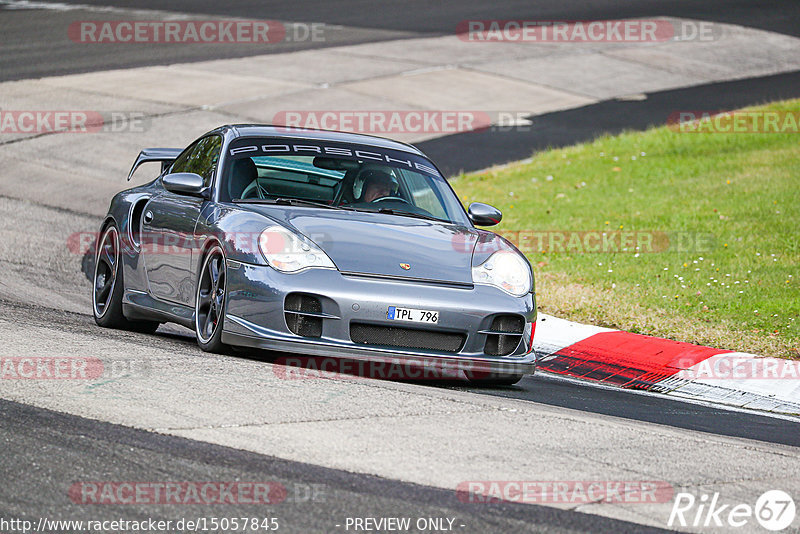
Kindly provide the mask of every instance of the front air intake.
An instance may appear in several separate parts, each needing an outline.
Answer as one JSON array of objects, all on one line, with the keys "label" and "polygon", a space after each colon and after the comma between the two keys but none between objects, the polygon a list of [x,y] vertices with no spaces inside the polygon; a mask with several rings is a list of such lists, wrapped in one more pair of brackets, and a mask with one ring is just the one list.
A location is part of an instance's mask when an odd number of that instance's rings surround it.
[{"label": "front air intake", "polygon": [[298,293],[292,293],[286,296],[284,309],[286,324],[290,331],[299,336],[320,338],[322,334],[322,307],[320,301],[316,298],[309,295]]},{"label": "front air intake", "polygon": [[466,334],[460,333],[448,332],[369,324],[353,322],[350,327],[350,335],[353,342],[361,344],[392,347],[431,350],[454,353],[460,351],[466,341]]},{"label": "front air intake", "polygon": [[516,349],[520,342],[524,329],[525,321],[523,317],[516,315],[498,315],[493,320],[489,331],[482,332],[487,334],[484,350],[485,354],[495,356],[504,356],[510,354]]}]

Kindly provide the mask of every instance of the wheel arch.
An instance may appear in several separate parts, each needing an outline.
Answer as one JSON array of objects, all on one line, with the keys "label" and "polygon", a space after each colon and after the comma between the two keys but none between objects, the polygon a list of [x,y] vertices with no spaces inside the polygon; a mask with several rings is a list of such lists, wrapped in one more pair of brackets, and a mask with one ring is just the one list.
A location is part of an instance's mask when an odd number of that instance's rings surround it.
[{"label": "wheel arch", "polygon": [[112,225],[112,224],[116,226],[119,232],[119,225],[116,220],[114,216],[110,214],[106,216],[101,224],[99,233],[96,240],[96,244],[102,236],[102,234],[106,231],[108,227]]},{"label": "wheel arch", "polygon": [[227,258],[225,252],[223,243],[219,239],[218,237],[210,235],[206,237],[204,244],[200,247],[200,252],[198,257],[198,261],[195,270],[196,278],[200,274],[205,260],[210,250],[215,246],[219,246],[223,253],[223,257]]},{"label": "wheel arch", "polygon": [[227,265],[227,257],[224,245],[218,237],[213,235],[207,235],[204,242],[199,249],[198,260],[194,268],[194,283],[195,285],[193,289],[194,297],[192,305],[195,307],[197,303],[197,293],[203,266],[210,250],[215,246],[219,246],[222,252]]},{"label": "wheel arch", "polygon": [[90,281],[94,282],[94,277],[96,273],[98,256],[100,247],[100,242],[107,229],[112,225],[116,227],[119,235],[119,226],[112,214],[107,214],[100,226],[99,232],[95,236],[94,242],[90,249],[86,251],[83,262],[84,266],[88,265],[90,270],[83,270],[87,277],[90,277]]},{"label": "wheel arch", "polygon": [[[225,352],[227,346],[221,342],[222,323],[224,322],[224,311],[228,296],[227,271],[227,256],[224,245],[217,236],[208,235],[200,250],[198,265],[195,279],[193,320],[196,337],[201,349],[207,352]],[[223,303],[221,308],[217,307],[215,312],[216,316],[214,327],[211,336],[205,340],[200,333],[201,329],[205,332],[205,328],[200,329],[200,292],[205,274],[204,267],[212,256],[212,250],[219,248],[219,253],[222,257],[220,277],[224,277],[223,296]],[[216,307],[210,304],[216,297],[209,299],[208,315],[206,321],[210,319],[211,310]]]}]

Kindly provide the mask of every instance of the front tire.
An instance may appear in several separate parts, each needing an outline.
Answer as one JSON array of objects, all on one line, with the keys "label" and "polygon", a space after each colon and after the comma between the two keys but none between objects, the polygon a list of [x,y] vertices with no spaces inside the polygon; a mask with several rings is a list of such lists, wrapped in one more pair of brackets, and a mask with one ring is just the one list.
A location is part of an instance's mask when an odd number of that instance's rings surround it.
[{"label": "front tire", "polygon": [[160,323],[153,321],[130,321],[123,315],[122,306],[124,284],[120,238],[116,226],[112,224],[105,229],[99,242],[95,262],[92,297],[93,305],[93,313],[96,324],[102,327],[131,330],[144,333],[154,333]]},{"label": "front tire", "polygon": [[221,340],[222,335],[226,301],[226,261],[222,249],[219,245],[215,245],[209,250],[204,259],[198,278],[195,305],[195,331],[198,344],[203,351],[215,353],[226,353],[228,348]]}]

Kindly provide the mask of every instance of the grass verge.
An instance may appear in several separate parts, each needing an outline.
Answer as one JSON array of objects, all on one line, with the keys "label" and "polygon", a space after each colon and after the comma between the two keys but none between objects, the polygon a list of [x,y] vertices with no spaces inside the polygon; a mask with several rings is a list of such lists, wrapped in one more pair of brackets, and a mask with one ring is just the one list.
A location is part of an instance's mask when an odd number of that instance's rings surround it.
[{"label": "grass verge", "polygon": [[[451,182],[464,202],[481,201],[493,204],[504,211],[504,220],[495,230],[512,240],[528,257],[536,273],[539,309],[564,318],[678,340],[779,357],[800,358],[800,188],[800,133],[683,133],[664,127],[599,138],[590,143],[535,154],[531,159],[454,178]],[[747,111],[800,113],[800,99],[751,108]]]}]

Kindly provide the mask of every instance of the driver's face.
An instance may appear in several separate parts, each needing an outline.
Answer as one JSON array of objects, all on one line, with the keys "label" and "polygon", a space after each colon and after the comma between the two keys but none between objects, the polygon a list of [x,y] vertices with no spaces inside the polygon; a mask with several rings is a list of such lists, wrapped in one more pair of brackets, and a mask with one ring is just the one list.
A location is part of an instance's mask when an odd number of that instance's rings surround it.
[{"label": "driver's face", "polygon": [[387,183],[373,182],[368,185],[365,192],[364,197],[364,202],[371,202],[377,199],[385,197],[390,196],[391,192],[391,185]]}]

